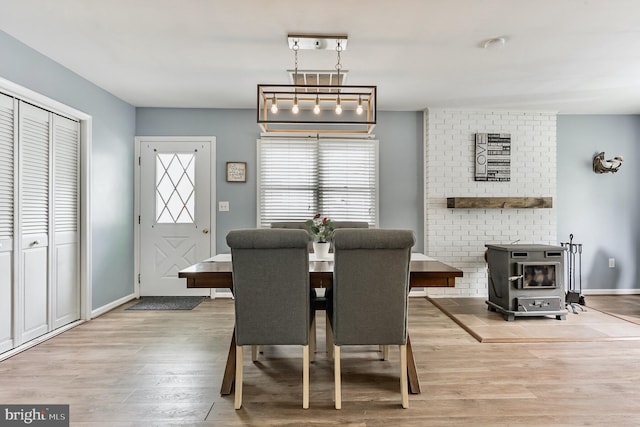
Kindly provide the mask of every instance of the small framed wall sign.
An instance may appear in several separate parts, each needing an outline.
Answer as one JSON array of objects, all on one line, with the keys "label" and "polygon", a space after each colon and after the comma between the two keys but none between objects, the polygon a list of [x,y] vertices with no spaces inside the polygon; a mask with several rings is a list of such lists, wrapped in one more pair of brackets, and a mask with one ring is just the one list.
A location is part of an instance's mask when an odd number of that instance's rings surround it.
[{"label": "small framed wall sign", "polygon": [[226,182],[246,182],[247,166],[247,162],[226,162]]},{"label": "small framed wall sign", "polygon": [[475,181],[510,181],[510,173],[511,135],[507,133],[477,133],[475,136]]}]

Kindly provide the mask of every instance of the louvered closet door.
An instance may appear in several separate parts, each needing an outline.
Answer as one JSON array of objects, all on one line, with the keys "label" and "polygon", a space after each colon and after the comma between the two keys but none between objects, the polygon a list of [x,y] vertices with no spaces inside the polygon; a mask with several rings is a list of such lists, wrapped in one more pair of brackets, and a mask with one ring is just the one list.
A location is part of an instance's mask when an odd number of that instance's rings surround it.
[{"label": "louvered closet door", "polygon": [[16,126],[14,98],[0,94],[0,353],[10,349],[14,347],[13,332],[13,274],[14,258],[13,254],[14,218],[14,201],[15,185],[14,172],[16,144],[15,131]]},{"label": "louvered closet door", "polygon": [[47,332],[49,328],[48,293],[48,257],[49,223],[49,182],[50,160],[49,152],[50,130],[50,112],[22,102],[20,106],[19,135],[20,157],[19,167],[20,181],[20,220],[21,240],[20,285],[19,283],[21,314],[18,323],[21,334],[21,342],[26,342]]},{"label": "louvered closet door", "polygon": [[54,237],[53,242],[55,246],[53,257],[54,270],[54,279],[52,285],[52,295],[53,327],[54,329],[79,319],[80,315],[79,270],[79,229],[78,225],[79,211],[78,205],[79,149],[79,124],[72,120],[53,114],[53,175]]}]

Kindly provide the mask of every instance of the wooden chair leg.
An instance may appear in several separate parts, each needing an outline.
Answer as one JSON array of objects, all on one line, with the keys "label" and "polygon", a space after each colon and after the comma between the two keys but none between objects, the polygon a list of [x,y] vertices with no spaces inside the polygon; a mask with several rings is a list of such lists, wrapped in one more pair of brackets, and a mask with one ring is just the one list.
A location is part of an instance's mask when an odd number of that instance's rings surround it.
[{"label": "wooden chair leg", "polygon": [[258,356],[259,346],[255,345],[253,345],[251,346],[252,362],[256,362],[258,360]]},{"label": "wooden chair leg", "polygon": [[242,401],[243,371],[243,346],[236,346],[236,363],[235,370],[236,368],[235,379],[235,388],[234,405],[236,410],[240,409],[242,405]]},{"label": "wooden chair leg", "polygon": [[335,405],[335,409],[341,409],[341,378],[340,355],[340,346],[333,345],[334,353],[334,377]]},{"label": "wooden chair leg", "polygon": [[315,355],[317,342],[316,329],[316,316],[314,316],[312,320],[309,339],[310,353],[310,362],[315,362]]},{"label": "wooden chair leg", "polygon": [[309,409],[309,368],[310,356],[309,354],[310,350],[309,345],[305,345],[307,346],[303,346],[303,409]]},{"label": "wooden chair leg", "polygon": [[382,354],[381,356],[381,360],[385,361],[389,359],[389,345],[380,345]]},{"label": "wooden chair leg", "polygon": [[402,406],[405,409],[409,407],[408,390],[408,385],[407,354],[407,350],[406,345],[400,345],[400,382],[401,386]]},{"label": "wooden chair leg", "polygon": [[330,322],[328,315],[326,317],[326,345],[327,357],[330,359],[334,358],[333,357],[333,347],[334,349],[333,341],[333,337],[332,330]]}]

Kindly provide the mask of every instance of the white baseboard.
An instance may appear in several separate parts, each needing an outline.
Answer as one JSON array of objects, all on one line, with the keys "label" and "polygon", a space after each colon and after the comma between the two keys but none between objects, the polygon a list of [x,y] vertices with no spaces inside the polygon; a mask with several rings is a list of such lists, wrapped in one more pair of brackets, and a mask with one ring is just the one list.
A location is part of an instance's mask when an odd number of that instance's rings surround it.
[{"label": "white baseboard", "polygon": [[582,293],[585,295],[633,295],[640,294],[640,289],[583,289]]},{"label": "white baseboard", "polygon": [[128,295],[110,303],[96,309],[92,310],[91,315],[92,319],[101,315],[119,306],[136,298],[135,293],[131,293],[133,294]]},{"label": "white baseboard", "polygon": [[56,336],[85,322],[85,320],[78,320],[54,330],[32,340],[17,347],[0,354],[0,361],[5,360],[15,355],[35,346]]}]

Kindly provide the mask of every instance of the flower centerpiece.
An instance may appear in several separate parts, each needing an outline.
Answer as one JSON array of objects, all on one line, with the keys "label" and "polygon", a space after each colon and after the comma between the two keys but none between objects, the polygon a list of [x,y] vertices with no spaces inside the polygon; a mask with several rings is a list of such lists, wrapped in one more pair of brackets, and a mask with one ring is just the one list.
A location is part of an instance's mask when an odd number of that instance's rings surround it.
[{"label": "flower centerpiece", "polygon": [[312,220],[307,220],[305,224],[309,229],[314,241],[313,246],[314,252],[319,259],[322,259],[327,257],[329,250],[330,243],[329,242],[332,236],[335,227],[333,221],[326,217],[322,217],[318,212]]},{"label": "flower centerpiece", "polygon": [[322,217],[319,213],[314,216],[314,218],[305,222],[305,225],[309,227],[312,236],[315,242],[325,243],[329,241],[333,234],[334,229],[334,225],[333,221],[326,217]]}]

